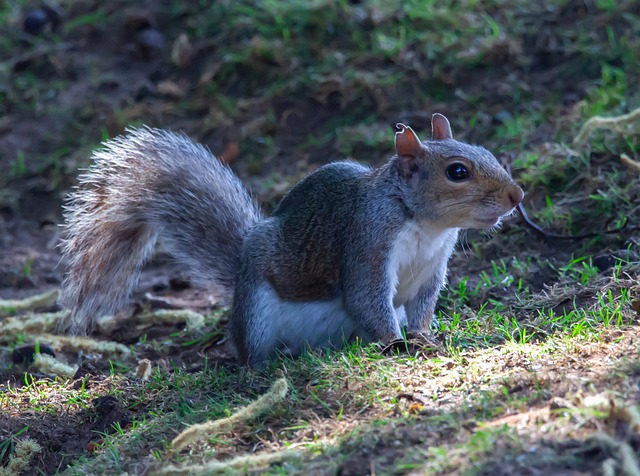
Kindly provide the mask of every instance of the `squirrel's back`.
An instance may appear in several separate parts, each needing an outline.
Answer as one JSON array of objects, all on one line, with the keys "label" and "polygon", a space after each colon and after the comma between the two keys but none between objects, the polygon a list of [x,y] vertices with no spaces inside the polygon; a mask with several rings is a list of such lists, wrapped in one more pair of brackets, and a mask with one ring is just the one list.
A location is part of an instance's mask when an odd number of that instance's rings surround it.
[{"label": "squirrel's back", "polygon": [[[303,203],[314,208],[325,207],[333,209],[345,202],[333,202],[346,194],[354,195],[354,184],[367,174],[371,172],[371,168],[355,162],[347,161],[341,161],[328,164],[321,167],[296,184],[283,198],[274,211],[273,216],[283,215],[297,212]],[[330,199],[328,203],[326,199]]]},{"label": "squirrel's back", "polygon": [[151,255],[158,237],[176,259],[187,266],[193,278],[201,282],[214,282],[228,288],[234,287],[243,239],[247,232],[261,217],[261,213],[237,177],[207,150],[184,135],[151,128],[127,129],[127,135],[107,141],[100,150],[94,152],[92,165],[79,178],[77,189],[71,195],[66,208],[66,226],[62,250],[68,262],[68,271],[63,284],[61,303],[72,311],[68,327],[75,332],[84,332],[98,317],[115,312],[122,306],[137,282],[142,265]]},{"label": "squirrel's back", "polygon": [[[322,167],[297,184],[288,192],[274,211],[271,220],[277,223],[274,234],[287,239],[280,239],[270,235],[271,253],[280,258],[265,260],[265,277],[281,298],[295,301],[315,299],[328,299],[337,295],[341,285],[341,263],[345,240],[351,236],[347,231],[358,212],[358,190],[371,169],[358,163],[345,161],[332,163]],[[268,232],[257,227],[255,232],[266,236]],[[339,234],[335,228],[338,223],[341,229]]]}]

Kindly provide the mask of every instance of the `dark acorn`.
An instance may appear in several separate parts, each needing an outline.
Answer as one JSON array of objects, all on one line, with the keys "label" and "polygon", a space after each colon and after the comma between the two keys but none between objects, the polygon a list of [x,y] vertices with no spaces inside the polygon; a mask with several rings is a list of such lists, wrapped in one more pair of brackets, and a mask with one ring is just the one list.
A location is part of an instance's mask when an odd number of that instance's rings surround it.
[{"label": "dark acorn", "polygon": [[47,12],[44,9],[40,8],[30,11],[26,16],[24,20],[23,27],[24,31],[29,34],[36,36],[42,33],[45,28],[50,21],[50,18]]}]

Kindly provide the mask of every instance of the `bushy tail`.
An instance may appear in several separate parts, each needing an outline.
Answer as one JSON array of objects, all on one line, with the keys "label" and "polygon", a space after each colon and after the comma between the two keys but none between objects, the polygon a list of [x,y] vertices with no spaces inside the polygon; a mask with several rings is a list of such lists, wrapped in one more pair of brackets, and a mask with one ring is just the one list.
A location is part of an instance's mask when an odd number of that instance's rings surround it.
[{"label": "bushy tail", "polygon": [[183,135],[155,129],[127,129],[128,135],[105,142],[103,149],[94,153],[92,165],[79,179],[77,190],[71,194],[66,210],[66,228],[62,248],[69,267],[62,288],[61,304],[72,311],[67,327],[72,333],[82,333],[91,328],[98,317],[114,313],[122,306],[137,283],[143,263],[152,255],[156,241],[160,236],[164,246],[178,261],[187,265],[192,277],[201,283],[214,282],[228,288],[233,288],[243,239],[249,228],[261,218],[261,213],[239,180],[228,167],[220,162],[206,149]]}]

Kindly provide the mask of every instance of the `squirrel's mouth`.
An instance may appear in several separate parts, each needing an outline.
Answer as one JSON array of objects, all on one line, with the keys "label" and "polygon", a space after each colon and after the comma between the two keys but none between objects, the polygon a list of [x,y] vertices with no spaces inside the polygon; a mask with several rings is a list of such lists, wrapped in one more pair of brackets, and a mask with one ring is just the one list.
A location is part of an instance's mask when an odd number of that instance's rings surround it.
[{"label": "squirrel's mouth", "polygon": [[481,228],[490,228],[499,225],[503,218],[507,217],[513,214],[515,207],[503,213],[497,213],[494,211],[478,216],[474,217],[475,221],[477,221]]},{"label": "squirrel's mouth", "polygon": [[480,228],[484,229],[493,227],[499,225],[503,216],[504,215],[487,215],[489,216],[477,217],[474,219],[478,224],[477,228]]}]

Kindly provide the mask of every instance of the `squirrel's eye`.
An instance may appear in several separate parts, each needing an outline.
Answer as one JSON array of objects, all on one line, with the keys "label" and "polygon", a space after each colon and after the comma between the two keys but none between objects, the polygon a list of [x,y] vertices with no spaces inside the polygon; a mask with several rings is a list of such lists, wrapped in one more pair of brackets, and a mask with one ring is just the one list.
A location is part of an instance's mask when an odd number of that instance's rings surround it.
[{"label": "squirrel's eye", "polygon": [[466,179],[469,177],[469,173],[467,167],[461,163],[454,163],[449,165],[446,170],[446,174],[449,179],[453,181],[461,181]]}]

